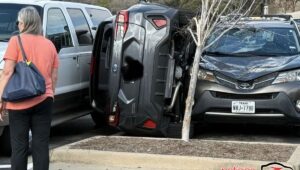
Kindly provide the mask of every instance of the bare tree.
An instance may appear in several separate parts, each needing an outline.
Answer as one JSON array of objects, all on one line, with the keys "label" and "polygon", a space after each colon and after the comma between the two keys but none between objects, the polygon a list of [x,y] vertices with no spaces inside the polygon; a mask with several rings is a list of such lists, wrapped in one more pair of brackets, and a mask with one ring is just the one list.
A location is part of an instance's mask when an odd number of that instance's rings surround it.
[{"label": "bare tree", "polygon": [[[197,80],[197,77],[199,69],[199,64],[203,51],[208,48],[214,43],[222,36],[236,25],[240,20],[243,17],[250,13],[252,8],[255,4],[255,0],[201,0],[201,8],[198,15],[192,19],[193,25],[188,28],[188,30],[191,34],[196,44],[196,50],[193,63],[190,74],[191,76],[189,86],[188,95],[186,101],[186,106],[184,116],[182,131],[182,140],[189,141],[190,125],[192,108],[194,104],[194,97]],[[208,37],[215,32],[220,32],[216,38],[210,43],[206,44]],[[224,18],[223,16],[228,16]],[[194,28],[194,30],[191,29]]]},{"label": "bare tree", "polygon": [[278,8],[282,11],[280,12],[287,13],[288,11],[295,12],[297,3],[300,1],[300,0],[270,0],[269,3],[278,9]]}]

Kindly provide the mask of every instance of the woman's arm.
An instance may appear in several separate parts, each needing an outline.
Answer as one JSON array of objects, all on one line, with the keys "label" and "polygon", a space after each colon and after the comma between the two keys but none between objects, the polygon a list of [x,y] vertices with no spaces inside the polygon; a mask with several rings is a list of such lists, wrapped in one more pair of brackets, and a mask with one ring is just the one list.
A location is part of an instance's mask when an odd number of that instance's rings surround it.
[{"label": "woman's arm", "polygon": [[[12,60],[7,60],[9,59],[5,60],[5,63],[1,78],[0,79],[0,97],[2,97],[3,92],[6,85],[13,73],[15,68],[16,62]],[[0,120],[2,120],[3,111],[4,107],[3,109],[3,103],[1,98],[0,100]]]},{"label": "woman's arm", "polygon": [[52,73],[52,77],[51,75],[52,81],[52,86],[53,94],[55,94],[55,89],[58,77],[58,69],[57,68],[53,68]]}]

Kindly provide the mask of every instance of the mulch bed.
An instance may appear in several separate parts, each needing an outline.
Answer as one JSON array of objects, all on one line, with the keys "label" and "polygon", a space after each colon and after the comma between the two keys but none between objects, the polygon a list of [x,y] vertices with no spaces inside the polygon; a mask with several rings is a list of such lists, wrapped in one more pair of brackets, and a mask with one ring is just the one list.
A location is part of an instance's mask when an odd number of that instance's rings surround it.
[{"label": "mulch bed", "polygon": [[212,141],[195,139],[191,139],[190,142],[185,142],[181,140],[171,139],[160,139],[133,137],[97,137],[86,141],[80,142],[75,144],[70,147],[72,149],[77,149],[96,150],[105,151],[124,152],[143,153],[154,154],[173,155],[192,156],[203,157],[224,158],[231,159],[250,160],[269,161],[273,161],[286,162],[290,157],[295,150],[297,146],[291,145],[262,144],[230,142]]}]

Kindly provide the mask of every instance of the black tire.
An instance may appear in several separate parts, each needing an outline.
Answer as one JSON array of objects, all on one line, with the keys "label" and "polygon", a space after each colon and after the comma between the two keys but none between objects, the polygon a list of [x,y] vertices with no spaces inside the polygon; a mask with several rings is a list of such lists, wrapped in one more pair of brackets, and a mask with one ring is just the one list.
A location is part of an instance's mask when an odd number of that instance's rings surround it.
[{"label": "black tire", "polygon": [[11,146],[10,137],[9,126],[6,126],[4,129],[3,133],[0,138],[0,153],[5,156],[10,156],[11,154]]},{"label": "black tire", "polygon": [[293,130],[295,135],[298,137],[300,137],[300,126],[294,126]]},{"label": "black tire", "polygon": [[108,116],[106,114],[95,111],[92,111],[91,114],[91,116],[93,120],[97,127],[101,127],[109,125],[108,124]]},{"label": "black tire", "polygon": [[[170,123],[167,130],[167,137],[172,138],[181,138],[182,136],[182,125],[184,124],[180,123]],[[194,134],[194,125],[191,121],[190,128],[190,132],[189,137],[192,138]]]},{"label": "black tire", "polygon": [[190,11],[184,10],[179,10],[178,14],[179,18],[179,23],[181,27],[186,25],[190,23],[190,20],[197,14],[195,13]]}]

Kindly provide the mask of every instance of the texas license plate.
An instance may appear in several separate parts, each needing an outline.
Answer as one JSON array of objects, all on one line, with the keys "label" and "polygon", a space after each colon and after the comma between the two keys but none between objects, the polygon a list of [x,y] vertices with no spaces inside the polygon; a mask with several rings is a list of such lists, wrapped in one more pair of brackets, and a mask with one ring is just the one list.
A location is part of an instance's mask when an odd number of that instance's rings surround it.
[{"label": "texas license plate", "polygon": [[255,102],[253,101],[232,101],[232,113],[255,113]]}]

